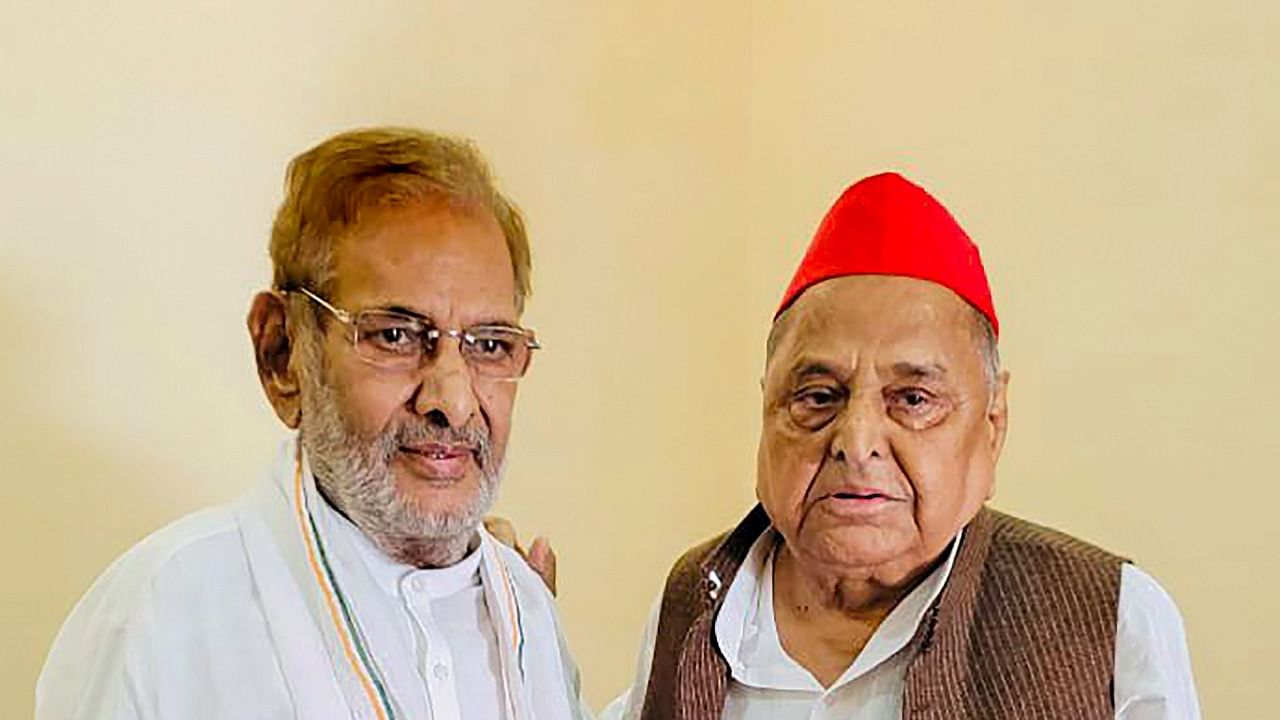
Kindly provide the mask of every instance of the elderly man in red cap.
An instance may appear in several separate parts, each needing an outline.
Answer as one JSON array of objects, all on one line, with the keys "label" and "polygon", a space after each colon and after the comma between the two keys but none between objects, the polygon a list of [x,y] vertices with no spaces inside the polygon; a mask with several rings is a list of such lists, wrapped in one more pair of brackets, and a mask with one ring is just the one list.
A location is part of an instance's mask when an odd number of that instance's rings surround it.
[{"label": "elderly man in red cap", "polygon": [[768,338],[757,484],[758,504],[735,529],[687,552],[675,565],[647,629],[635,684],[605,715],[648,720],[732,718],[1095,718],[1197,718],[1199,713],[1180,615],[1157,582],[1124,559],[1068,536],[989,509],[996,467],[1006,434],[1008,373],[1000,370],[996,342],[999,326],[978,250],[948,212],[924,190],[896,174],[881,174],[852,185],[828,212],[784,297]]}]

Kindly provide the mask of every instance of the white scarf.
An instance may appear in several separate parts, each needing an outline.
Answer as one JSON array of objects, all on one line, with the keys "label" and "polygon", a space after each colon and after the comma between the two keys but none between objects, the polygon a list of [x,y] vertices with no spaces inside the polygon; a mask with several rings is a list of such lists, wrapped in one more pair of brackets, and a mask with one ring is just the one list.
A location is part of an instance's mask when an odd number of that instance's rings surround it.
[{"label": "white scarf", "polygon": [[[236,505],[250,568],[298,717],[310,720],[357,718],[364,720],[403,720],[430,716],[421,691],[422,680],[411,663],[379,661],[389,656],[412,657],[411,642],[394,623],[396,609],[377,585],[347,537],[327,527],[326,514],[315,511],[323,502],[305,459],[298,460],[296,439],[283,448],[267,483],[261,483]],[[517,554],[480,529],[481,577],[492,626],[497,634],[507,717],[513,720],[585,717],[577,674],[564,643],[553,601],[538,577]]]}]

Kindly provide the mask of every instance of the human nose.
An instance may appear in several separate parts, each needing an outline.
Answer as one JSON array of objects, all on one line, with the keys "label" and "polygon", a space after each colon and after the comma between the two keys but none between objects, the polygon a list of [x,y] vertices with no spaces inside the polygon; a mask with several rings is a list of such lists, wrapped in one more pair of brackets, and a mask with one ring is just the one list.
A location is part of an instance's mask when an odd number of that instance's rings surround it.
[{"label": "human nose", "polygon": [[850,398],[843,412],[835,421],[834,435],[831,441],[830,453],[835,459],[854,464],[863,463],[876,459],[883,459],[889,456],[889,449],[883,404],[877,392],[859,392]]},{"label": "human nose", "polygon": [[432,357],[427,357],[420,372],[420,382],[413,399],[413,410],[417,414],[433,418],[441,425],[456,428],[464,427],[477,411],[478,403],[473,384],[471,371],[462,354],[460,345],[456,338],[442,337]]}]

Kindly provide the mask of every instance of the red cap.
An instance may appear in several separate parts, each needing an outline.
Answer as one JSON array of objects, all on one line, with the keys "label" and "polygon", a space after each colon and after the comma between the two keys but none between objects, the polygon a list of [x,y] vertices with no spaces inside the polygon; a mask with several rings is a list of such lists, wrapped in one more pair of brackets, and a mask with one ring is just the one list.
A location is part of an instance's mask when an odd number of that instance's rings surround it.
[{"label": "red cap", "polygon": [[884,173],[863,179],[848,188],[830,209],[820,225],[775,314],[775,319],[806,289],[822,281],[843,276],[869,274],[911,277],[934,282],[951,290],[985,315],[998,336],[999,326],[984,268],[977,247],[946,209],[923,189],[896,173]]}]

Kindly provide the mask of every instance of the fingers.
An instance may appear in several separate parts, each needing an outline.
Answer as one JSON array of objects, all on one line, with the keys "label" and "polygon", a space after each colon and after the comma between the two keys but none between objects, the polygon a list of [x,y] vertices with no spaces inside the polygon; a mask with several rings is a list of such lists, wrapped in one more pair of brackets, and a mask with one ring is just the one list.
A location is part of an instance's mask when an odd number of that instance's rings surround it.
[{"label": "fingers", "polygon": [[557,591],[557,558],[548,540],[544,537],[536,537],[529,548],[527,559],[531,567],[537,572],[554,596]]},{"label": "fingers", "polygon": [[517,533],[512,523],[505,518],[497,516],[489,516],[484,519],[485,528],[495,539],[517,551],[541,578],[553,595],[557,592],[557,558],[548,540],[543,537],[536,537],[527,552],[519,543]]},{"label": "fingers", "polygon": [[507,519],[497,516],[489,516],[484,519],[484,523],[486,530],[500,542],[516,550],[522,555],[526,553],[519,544],[515,528]]}]

